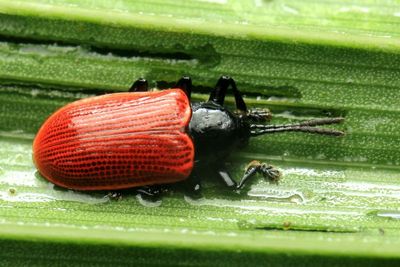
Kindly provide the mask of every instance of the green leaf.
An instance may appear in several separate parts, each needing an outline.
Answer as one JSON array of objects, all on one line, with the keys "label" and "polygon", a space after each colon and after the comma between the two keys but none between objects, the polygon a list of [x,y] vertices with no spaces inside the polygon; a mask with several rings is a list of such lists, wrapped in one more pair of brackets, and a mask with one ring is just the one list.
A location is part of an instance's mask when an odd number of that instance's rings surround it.
[{"label": "green leaf", "polygon": [[[5,265],[105,265],[269,265],[274,266],[323,265],[397,265],[400,260],[400,174],[399,131],[400,67],[400,21],[395,0],[378,4],[373,1],[227,1],[75,1],[71,0],[11,1],[0,0],[0,243],[0,264]],[[248,162],[255,159],[274,164],[285,174],[278,185],[269,184],[259,177],[238,193],[226,189],[212,174],[204,173],[203,199],[194,200],[184,195],[184,191],[177,187],[157,202],[144,201],[131,192],[124,195],[122,201],[109,201],[104,192],[88,193],[61,189],[44,180],[37,172],[31,160],[31,143],[42,122],[55,110],[71,101],[107,92],[126,91],[136,77],[146,77],[154,87],[169,88],[183,74],[192,76],[195,86],[194,101],[206,100],[208,93],[221,73],[234,76],[250,107],[271,108],[274,114],[273,123],[283,123],[330,116],[345,116],[345,123],[333,127],[347,132],[342,138],[290,133],[254,138],[246,149],[234,153],[227,163],[231,174],[238,180]],[[233,107],[233,97],[227,97],[227,105]]]}]

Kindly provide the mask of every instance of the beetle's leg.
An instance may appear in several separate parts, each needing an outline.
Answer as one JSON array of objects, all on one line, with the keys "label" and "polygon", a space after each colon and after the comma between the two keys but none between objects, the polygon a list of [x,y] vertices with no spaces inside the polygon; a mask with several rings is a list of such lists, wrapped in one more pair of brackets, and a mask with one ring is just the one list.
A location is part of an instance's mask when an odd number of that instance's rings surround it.
[{"label": "beetle's leg", "polygon": [[247,118],[253,122],[266,122],[271,120],[272,116],[272,114],[270,110],[266,108],[262,109],[263,108],[252,108],[254,109],[249,109],[247,112]]},{"label": "beetle's leg", "polygon": [[235,98],[236,106],[237,109],[242,112],[245,113],[247,112],[247,107],[240,92],[238,90],[235,82],[231,77],[227,76],[221,76],[217,83],[215,87],[210,94],[209,101],[212,101],[218,103],[219,105],[223,105],[226,94],[228,88],[231,87]]},{"label": "beetle's leg", "polygon": [[184,91],[188,98],[190,100],[192,88],[192,81],[190,77],[188,76],[184,76],[180,79],[179,79],[176,85],[176,88],[178,88]]},{"label": "beetle's leg", "polygon": [[129,92],[144,92],[148,91],[148,84],[147,80],[143,78],[139,78],[139,79],[135,81],[129,90]]},{"label": "beetle's leg", "polygon": [[218,172],[219,177],[221,178],[226,185],[227,187],[231,188],[235,188],[237,187],[237,183],[232,179],[230,175],[225,169],[226,168],[221,168]]},{"label": "beetle's leg", "polygon": [[107,193],[106,198],[107,196],[110,200],[114,200],[117,201],[122,199],[122,193],[119,191],[111,191]]},{"label": "beetle's leg", "polygon": [[184,181],[184,184],[185,190],[189,195],[192,198],[197,199],[201,197],[201,180],[199,175],[195,169],[194,169],[190,176]]},{"label": "beetle's leg", "polygon": [[150,186],[143,186],[136,189],[136,192],[139,193],[142,198],[143,199],[153,201],[155,201],[159,199],[162,193],[166,191],[166,187],[165,186],[157,185],[152,185]]},{"label": "beetle's leg", "polygon": [[262,174],[263,176],[271,182],[275,182],[276,183],[279,179],[281,175],[281,172],[277,169],[272,166],[265,163],[263,163],[253,160],[255,161],[250,162],[248,166],[247,166],[244,174],[242,178],[237,186],[237,190],[238,189],[242,188],[245,183],[245,182],[258,173]]}]

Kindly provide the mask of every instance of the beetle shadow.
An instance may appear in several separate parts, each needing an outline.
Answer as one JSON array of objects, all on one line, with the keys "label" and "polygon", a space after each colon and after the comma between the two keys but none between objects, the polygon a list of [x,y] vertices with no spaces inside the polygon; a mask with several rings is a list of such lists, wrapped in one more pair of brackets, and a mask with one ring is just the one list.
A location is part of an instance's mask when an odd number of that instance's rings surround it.
[{"label": "beetle shadow", "polygon": [[201,181],[202,189],[197,191],[192,190],[187,180],[171,184],[156,185],[162,192],[158,195],[153,196],[139,193],[140,187],[117,190],[84,191],[65,188],[54,184],[47,180],[36,170],[35,177],[46,195],[53,200],[62,200],[73,201],[90,204],[94,204],[115,203],[115,202],[136,199],[137,203],[146,207],[156,207],[161,205],[163,199],[173,198],[182,200],[188,198],[192,201],[198,201],[202,199],[209,199],[217,197],[229,200],[240,200],[243,196],[247,196],[247,192],[251,189],[247,187],[240,190],[229,188],[223,183],[216,173],[204,167],[198,171]]}]

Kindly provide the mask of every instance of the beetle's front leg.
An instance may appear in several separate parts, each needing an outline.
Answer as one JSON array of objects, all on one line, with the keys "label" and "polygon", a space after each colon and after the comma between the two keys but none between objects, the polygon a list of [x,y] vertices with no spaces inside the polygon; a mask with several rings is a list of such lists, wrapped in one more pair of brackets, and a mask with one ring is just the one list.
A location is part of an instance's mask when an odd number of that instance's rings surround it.
[{"label": "beetle's front leg", "polygon": [[231,87],[234,95],[237,110],[241,112],[247,112],[247,107],[241,94],[237,88],[235,81],[231,77],[227,76],[223,75],[225,76],[221,76],[217,83],[215,87],[211,92],[210,94],[209,101],[215,102],[216,103],[222,106],[224,105],[225,96],[228,88]]},{"label": "beetle's front leg", "polygon": [[219,168],[219,170],[217,172],[219,176],[229,189],[230,188],[235,188],[237,187],[237,183],[233,180],[227,170],[223,167],[224,168]]},{"label": "beetle's front leg", "polygon": [[276,183],[282,175],[280,171],[271,165],[254,160],[254,161],[250,162],[246,168],[245,172],[237,187],[237,189],[239,189],[243,187],[246,182],[247,181],[258,173],[262,174],[263,176],[271,182]]}]

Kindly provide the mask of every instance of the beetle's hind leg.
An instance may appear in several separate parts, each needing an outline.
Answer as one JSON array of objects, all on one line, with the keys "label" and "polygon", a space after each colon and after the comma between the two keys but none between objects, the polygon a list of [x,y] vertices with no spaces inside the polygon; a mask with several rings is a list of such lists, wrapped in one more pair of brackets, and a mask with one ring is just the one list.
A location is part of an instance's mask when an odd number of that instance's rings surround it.
[{"label": "beetle's hind leg", "polygon": [[176,88],[178,88],[185,92],[185,93],[190,101],[190,99],[192,90],[192,81],[190,77],[188,76],[184,76],[180,79],[179,79],[176,85]]},{"label": "beetle's hind leg", "polygon": [[246,182],[247,181],[258,173],[262,174],[263,176],[271,182],[276,183],[282,175],[280,171],[271,165],[254,160],[254,161],[250,162],[246,168],[245,172],[242,178],[237,186],[237,190],[243,187]]},{"label": "beetle's hind leg", "polygon": [[148,91],[148,84],[147,80],[143,78],[139,78],[139,79],[135,81],[129,90],[129,92],[144,92]]}]

